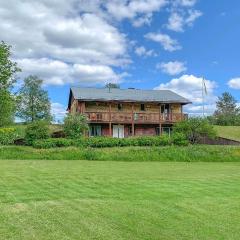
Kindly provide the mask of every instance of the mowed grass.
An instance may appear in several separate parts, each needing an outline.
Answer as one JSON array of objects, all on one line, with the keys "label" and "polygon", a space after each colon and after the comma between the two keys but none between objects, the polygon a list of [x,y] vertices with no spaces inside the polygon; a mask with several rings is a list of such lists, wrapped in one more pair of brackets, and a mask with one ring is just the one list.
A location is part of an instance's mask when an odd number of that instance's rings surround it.
[{"label": "mowed grass", "polygon": [[218,136],[234,140],[239,141],[240,141],[240,126],[214,126],[215,130],[216,128],[217,134]]},{"label": "mowed grass", "polygon": [[8,161],[0,161],[0,239],[22,239],[27,240],[40,239],[44,240],[79,239],[117,239],[144,239],[148,240],[155,239],[177,240],[182,239],[207,240],[218,239],[240,239],[240,163],[177,163],[141,162],[65,161],[29,161]]}]

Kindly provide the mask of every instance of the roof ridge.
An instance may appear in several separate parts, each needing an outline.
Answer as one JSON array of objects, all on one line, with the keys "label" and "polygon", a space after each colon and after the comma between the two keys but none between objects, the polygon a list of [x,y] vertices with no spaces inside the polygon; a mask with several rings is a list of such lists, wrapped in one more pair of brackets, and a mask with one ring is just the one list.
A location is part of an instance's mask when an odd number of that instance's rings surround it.
[{"label": "roof ridge", "polygon": [[[118,90],[122,90],[126,91],[127,90],[132,91],[136,90],[137,91],[167,91],[175,93],[171,90],[167,89],[145,89],[129,88],[109,88],[111,89]],[[74,88],[83,89],[99,89],[97,90],[109,89],[108,87],[104,87],[100,88],[101,87],[97,88],[99,87],[85,87],[71,86],[70,89]]]}]

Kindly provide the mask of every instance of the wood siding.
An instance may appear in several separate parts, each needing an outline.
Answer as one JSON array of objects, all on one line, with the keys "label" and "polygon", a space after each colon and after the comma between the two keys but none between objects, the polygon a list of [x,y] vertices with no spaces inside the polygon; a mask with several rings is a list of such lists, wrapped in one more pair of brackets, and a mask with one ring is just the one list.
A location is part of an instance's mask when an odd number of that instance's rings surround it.
[{"label": "wood siding", "polygon": [[[86,112],[107,112],[109,109],[109,104],[106,102],[86,102]],[[134,112],[145,112],[158,113],[160,108],[159,104],[155,103],[142,103],[143,104],[145,105],[145,111],[141,111],[141,103],[135,103],[133,103],[134,108]],[[132,103],[119,103],[123,106],[121,111],[118,110],[118,103],[111,103],[111,111],[114,112],[132,112]],[[181,104],[172,104],[173,113],[181,113]]]}]

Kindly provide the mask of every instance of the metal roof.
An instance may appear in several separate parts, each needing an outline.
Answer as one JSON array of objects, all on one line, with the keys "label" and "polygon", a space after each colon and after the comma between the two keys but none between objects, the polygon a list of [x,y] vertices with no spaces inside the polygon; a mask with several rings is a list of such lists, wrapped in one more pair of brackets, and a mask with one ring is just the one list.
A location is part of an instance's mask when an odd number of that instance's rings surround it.
[{"label": "metal roof", "polygon": [[145,90],[133,89],[101,88],[89,88],[75,87],[71,87],[70,92],[75,99],[89,101],[114,101],[137,102],[151,102],[174,103],[179,103],[186,104],[191,103],[189,100],[169,90]]}]

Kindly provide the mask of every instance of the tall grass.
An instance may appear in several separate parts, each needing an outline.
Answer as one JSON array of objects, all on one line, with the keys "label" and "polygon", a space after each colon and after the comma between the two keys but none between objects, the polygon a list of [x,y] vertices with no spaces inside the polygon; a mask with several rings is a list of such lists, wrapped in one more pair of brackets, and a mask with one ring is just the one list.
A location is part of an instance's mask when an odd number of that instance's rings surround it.
[{"label": "tall grass", "polygon": [[198,145],[194,146],[180,147],[175,146],[157,147],[133,147],[111,148],[98,149],[88,148],[78,148],[74,147],[46,149],[35,149],[31,147],[15,146],[4,146],[0,147],[0,159],[21,160],[89,160],[112,161],[154,161],[165,162],[169,161],[174,162],[240,162],[240,147],[232,146],[215,146]]}]

